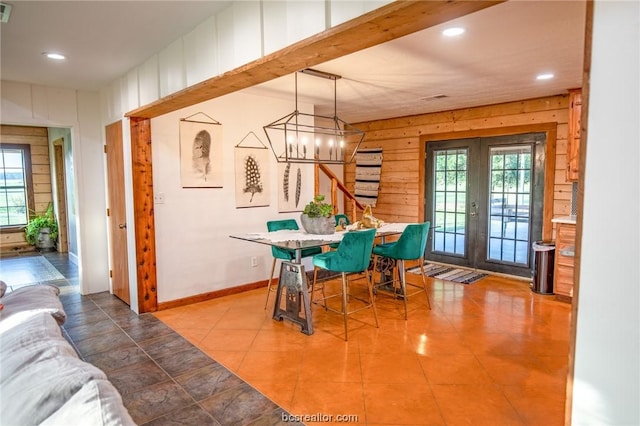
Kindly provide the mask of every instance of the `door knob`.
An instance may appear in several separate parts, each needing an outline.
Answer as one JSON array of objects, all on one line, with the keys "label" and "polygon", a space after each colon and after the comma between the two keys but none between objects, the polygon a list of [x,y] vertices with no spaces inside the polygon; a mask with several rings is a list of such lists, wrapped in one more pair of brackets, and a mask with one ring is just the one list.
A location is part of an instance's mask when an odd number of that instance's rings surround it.
[{"label": "door knob", "polygon": [[122,223],[124,224],[120,224],[118,225],[120,229],[126,229],[126,223]]}]

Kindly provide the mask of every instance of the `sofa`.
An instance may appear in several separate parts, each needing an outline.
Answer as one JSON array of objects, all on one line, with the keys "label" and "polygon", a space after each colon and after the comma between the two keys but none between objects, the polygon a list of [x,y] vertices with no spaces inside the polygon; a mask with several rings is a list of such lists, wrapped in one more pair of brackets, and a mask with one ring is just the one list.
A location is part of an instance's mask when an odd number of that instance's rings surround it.
[{"label": "sofa", "polygon": [[40,425],[135,425],[123,403],[120,395],[101,370],[80,359],[73,346],[63,337],[61,327],[66,318],[59,296],[59,289],[55,286],[39,284],[23,287],[5,294],[6,285],[0,281],[0,381],[0,425],[7,426]]}]

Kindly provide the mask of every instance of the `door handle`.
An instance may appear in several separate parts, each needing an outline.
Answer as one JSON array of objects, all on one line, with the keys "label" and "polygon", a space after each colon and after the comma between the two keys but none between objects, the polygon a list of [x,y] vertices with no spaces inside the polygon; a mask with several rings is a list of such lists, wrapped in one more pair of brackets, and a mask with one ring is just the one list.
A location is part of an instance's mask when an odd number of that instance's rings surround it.
[{"label": "door handle", "polygon": [[117,226],[121,229],[126,229],[126,223],[122,223],[124,224],[120,224]]}]

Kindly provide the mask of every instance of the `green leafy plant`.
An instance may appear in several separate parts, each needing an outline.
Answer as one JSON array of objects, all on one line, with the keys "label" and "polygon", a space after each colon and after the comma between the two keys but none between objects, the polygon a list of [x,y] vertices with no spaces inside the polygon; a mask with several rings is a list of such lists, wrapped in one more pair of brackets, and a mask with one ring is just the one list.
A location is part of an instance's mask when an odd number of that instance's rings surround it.
[{"label": "green leafy plant", "polygon": [[333,213],[333,205],[324,202],[325,196],[320,194],[314,197],[313,201],[309,202],[304,208],[303,213],[304,214],[311,218],[318,217],[330,217]]},{"label": "green leafy plant", "polygon": [[51,240],[56,240],[58,235],[58,227],[53,214],[53,207],[50,203],[45,213],[39,214],[34,214],[30,216],[30,220],[25,228],[26,241],[32,245],[36,245],[38,239],[38,235],[41,229],[45,228],[49,228],[49,236]]}]

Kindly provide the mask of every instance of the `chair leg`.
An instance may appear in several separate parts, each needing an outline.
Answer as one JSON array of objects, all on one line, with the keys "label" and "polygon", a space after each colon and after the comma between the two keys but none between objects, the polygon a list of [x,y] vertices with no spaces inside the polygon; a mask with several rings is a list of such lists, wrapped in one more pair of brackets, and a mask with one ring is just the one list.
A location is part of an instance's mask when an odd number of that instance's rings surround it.
[{"label": "chair leg", "polygon": [[[317,278],[318,268],[314,266],[314,275],[310,290],[311,292],[310,301],[310,305],[314,304],[313,303],[314,293],[316,292]],[[321,286],[322,296],[322,306],[327,310],[326,300],[326,296],[325,291],[324,284],[323,282]]]},{"label": "chair leg", "polygon": [[430,298],[429,297],[425,274],[424,269],[424,258],[419,259],[420,263],[420,267],[423,285],[423,287],[425,294],[427,302],[428,308],[431,310]]},{"label": "chair leg", "polygon": [[269,297],[271,289],[271,285],[273,276],[275,269],[277,259],[274,257],[272,264],[271,273],[269,277],[268,285],[267,290],[267,295],[266,297],[264,309],[266,310],[266,308],[268,304]]},{"label": "chair leg", "polygon": [[365,271],[369,293],[370,301],[374,314],[375,321],[376,323],[376,327],[379,328],[378,316],[373,293],[373,271],[370,276],[369,271]]},{"label": "chair leg", "polygon": [[348,331],[347,322],[348,318],[347,295],[348,291],[347,286],[347,282],[346,273],[342,271],[342,308],[344,321],[345,341],[348,341]]},{"label": "chair leg", "polygon": [[398,260],[398,263],[397,263],[399,278],[404,305],[405,319],[406,321],[408,318],[407,299],[406,284],[406,280],[404,264],[404,260]]}]

